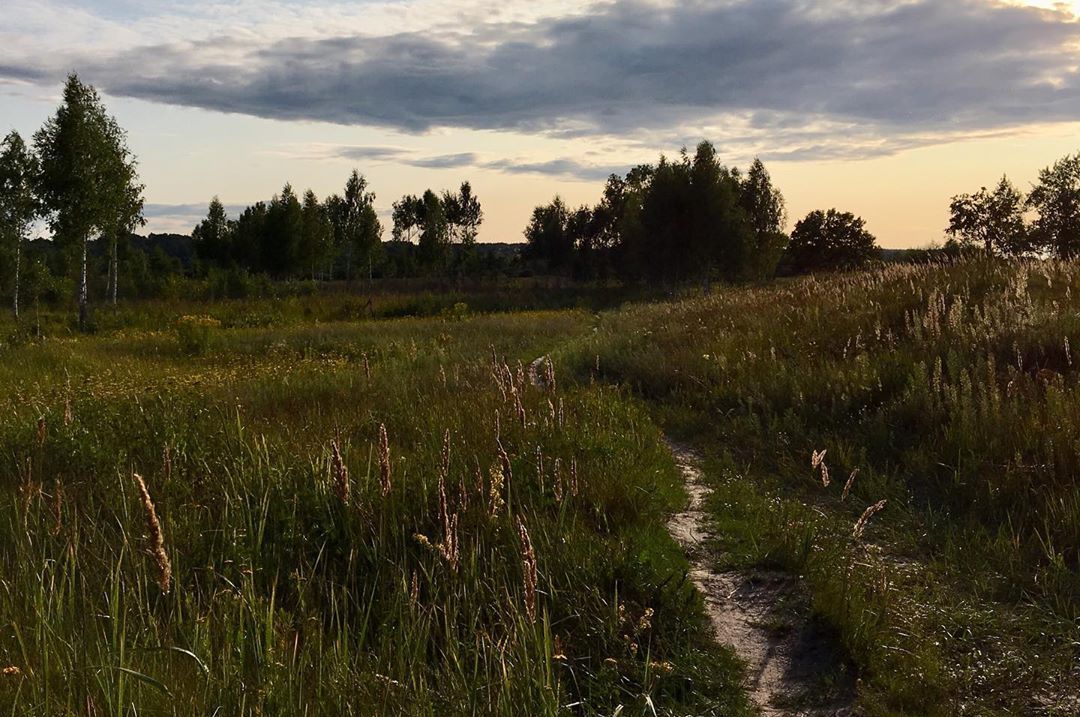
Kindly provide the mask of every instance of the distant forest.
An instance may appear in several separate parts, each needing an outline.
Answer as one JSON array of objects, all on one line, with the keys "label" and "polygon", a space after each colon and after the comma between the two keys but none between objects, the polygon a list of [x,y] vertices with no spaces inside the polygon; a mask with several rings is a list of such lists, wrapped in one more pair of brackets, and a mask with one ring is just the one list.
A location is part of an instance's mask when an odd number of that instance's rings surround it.
[{"label": "distant forest", "polygon": [[[551,274],[577,280],[661,283],[666,286],[770,279],[778,275],[855,269],[877,260],[921,259],[977,251],[1000,255],[1076,257],[1080,252],[1080,153],[1044,169],[1027,197],[1005,177],[993,188],[952,197],[945,247],[924,251],[883,252],[861,217],[837,209],[817,210],[796,221],[790,235],[784,198],[759,159],[745,171],[722,164],[711,142],[607,178],[595,206],[570,207],[559,197],[535,208],[523,232],[524,244],[478,244],[476,239],[484,217],[481,201],[466,180],[455,190],[428,190],[393,201],[392,226],[384,227],[375,208],[376,196],[359,170],[351,173],[340,192],[320,200],[310,189],[300,194],[288,183],[269,201],[259,202],[230,218],[216,196],[190,236],[142,235],[144,192],[124,131],[108,113],[95,89],[70,75],[60,105],[28,144],[17,132],[8,133],[0,147],[0,285],[17,319],[21,303],[76,301],[84,328],[92,292],[114,303],[121,297],[179,296],[199,283],[212,296],[244,296],[270,281],[361,282],[390,277],[471,278]],[[30,241],[30,233],[39,224],[48,227],[50,238]]]}]

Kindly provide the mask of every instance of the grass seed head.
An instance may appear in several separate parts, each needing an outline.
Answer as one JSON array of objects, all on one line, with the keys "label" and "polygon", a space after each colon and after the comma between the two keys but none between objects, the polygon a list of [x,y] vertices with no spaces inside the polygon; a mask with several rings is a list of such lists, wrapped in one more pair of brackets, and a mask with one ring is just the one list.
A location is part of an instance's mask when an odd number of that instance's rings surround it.
[{"label": "grass seed head", "polygon": [[842,492],[841,500],[846,500],[856,478],[860,472],[858,468],[854,468],[850,474],[846,482]]},{"label": "grass seed head", "polygon": [[171,590],[172,574],[171,563],[166,552],[163,533],[154,504],[144,480],[138,473],[132,473],[133,479],[139,491],[145,515],[150,542],[151,553],[154,559],[157,572],[158,584],[162,592],[167,594]]},{"label": "grass seed head", "polygon": [[351,486],[347,467],[343,459],[339,443],[339,439],[336,438],[331,441],[331,467],[332,487],[335,497],[344,505],[349,505],[351,492]]},{"label": "grass seed head", "polygon": [[490,477],[489,490],[489,513],[492,518],[497,518],[505,504],[503,496],[503,491],[505,479],[502,467],[498,464],[494,464],[489,470]]},{"label": "grass seed head", "polygon": [[860,540],[870,519],[876,514],[886,507],[887,500],[882,500],[867,508],[854,526],[852,536],[856,540]]},{"label": "grass seed head", "polygon": [[523,588],[526,614],[531,624],[535,623],[537,615],[536,604],[536,596],[538,581],[538,572],[536,556],[530,536],[524,523],[519,517],[517,524],[520,542],[523,573]]},{"label": "grass seed head", "polygon": [[388,438],[385,424],[381,423],[379,429],[378,443],[381,491],[384,497],[388,495],[392,488],[392,468]]}]

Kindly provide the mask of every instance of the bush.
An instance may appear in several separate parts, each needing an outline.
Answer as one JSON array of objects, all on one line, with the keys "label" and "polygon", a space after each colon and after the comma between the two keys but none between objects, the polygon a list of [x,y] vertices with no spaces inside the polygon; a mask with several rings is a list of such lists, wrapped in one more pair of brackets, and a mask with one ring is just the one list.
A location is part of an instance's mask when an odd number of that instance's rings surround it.
[{"label": "bush", "polygon": [[177,321],[176,328],[177,339],[181,352],[192,356],[205,354],[211,347],[217,332],[221,325],[220,321],[208,316],[183,316]]}]

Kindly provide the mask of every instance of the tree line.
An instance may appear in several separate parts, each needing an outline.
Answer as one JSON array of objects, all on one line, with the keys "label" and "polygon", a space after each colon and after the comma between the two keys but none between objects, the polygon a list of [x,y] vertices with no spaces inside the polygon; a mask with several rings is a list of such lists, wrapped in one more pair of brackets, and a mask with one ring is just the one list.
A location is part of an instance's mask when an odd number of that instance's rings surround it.
[{"label": "tree line", "polygon": [[991,191],[985,187],[974,193],[954,196],[950,204],[950,223],[946,230],[950,240],[960,247],[979,247],[987,253],[1010,256],[1049,255],[1070,259],[1080,256],[1080,153],[1063,158],[1040,171],[1037,180],[1026,197],[1005,175]]},{"label": "tree line", "polygon": [[[341,279],[352,281],[358,274],[372,279],[377,267],[386,273],[388,262],[397,265],[394,274],[441,275],[463,264],[450,262],[452,246],[465,250],[473,245],[483,218],[482,207],[469,182],[463,182],[457,192],[445,191],[440,195],[429,189],[419,196],[407,195],[393,205],[393,242],[400,246],[388,256],[384,249],[382,224],[375,206],[375,195],[364,176],[354,169],[341,192],[320,201],[310,188],[300,197],[289,183],[268,202],[259,202],[246,208],[235,221],[228,218],[221,200],[214,196],[206,216],[192,232],[200,273],[216,268],[266,274],[274,278]],[[460,259],[468,253],[460,250],[453,255]]]},{"label": "tree line", "polygon": [[[558,197],[534,209],[524,232],[522,272],[566,274],[581,278],[668,283],[755,280],[779,274],[858,268],[878,256],[877,242],[860,217],[834,209],[811,212],[786,233],[785,199],[759,159],[745,171],[723,165],[713,144],[704,141],[694,149],[608,177],[598,203],[572,208]],[[80,327],[86,327],[91,272],[115,304],[123,260],[126,280],[184,272],[178,261],[160,250],[133,249],[134,230],[143,225],[143,191],[124,131],[107,112],[96,90],[72,74],[65,83],[62,102],[28,143],[14,130],[0,142],[0,277],[12,297],[11,309],[18,318],[22,299],[63,276],[77,298]],[[482,270],[506,270],[506,264],[482,266],[475,248],[484,209],[468,181],[455,190],[406,195],[392,204],[390,241],[384,241],[384,228],[366,177],[354,169],[341,192],[320,200],[311,189],[299,195],[289,183],[269,201],[253,203],[232,220],[216,196],[209,204],[207,215],[190,233],[196,261],[186,270],[202,276],[219,270],[284,279],[328,280],[388,276],[458,276]],[[1080,257],[1080,157],[1077,153],[1043,169],[1026,197],[1005,176],[995,188],[952,197],[947,249],[977,247],[996,254]],[[28,256],[29,236],[36,225],[47,225],[55,251]]]},{"label": "tree line", "polygon": [[569,208],[561,198],[535,208],[525,232],[527,255],[546,264],[551,271],[566,271],[583,278],[619,277],[624,279],[674,282],[763,279],[781,272],[855,268],[876,257],[877,244],[860,217],[834,209],[814,212],[798,222],[790,236],[784,233],[786,219],[785,200],[762,162],[757,158],[746,172],[721,164],[713,143],[702,141],[692,156],[684,149],[675,160],[662,156],[655,165],[639,165],[623,176],[612,174],[606,182],[598,205]]}]

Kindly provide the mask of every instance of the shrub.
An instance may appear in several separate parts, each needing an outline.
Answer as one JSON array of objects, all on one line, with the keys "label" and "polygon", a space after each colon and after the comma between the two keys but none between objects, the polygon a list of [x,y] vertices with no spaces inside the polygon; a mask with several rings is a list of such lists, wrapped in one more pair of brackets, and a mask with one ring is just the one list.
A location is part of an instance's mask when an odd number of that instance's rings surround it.
[{"label": "shrub", "polygon": [[183,316],[176,322],[176,331],[178,343],[181,351],[188,355],[204,355],[211,347],[217,331],[221,325],[220,321],[208,316]]}]

